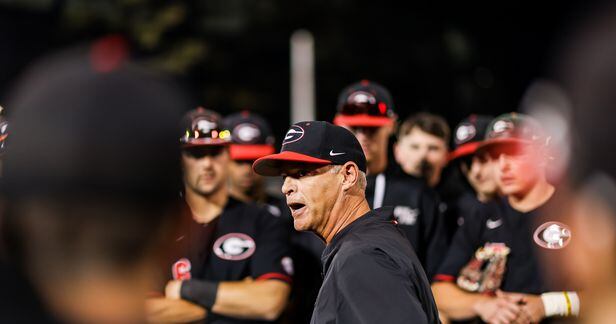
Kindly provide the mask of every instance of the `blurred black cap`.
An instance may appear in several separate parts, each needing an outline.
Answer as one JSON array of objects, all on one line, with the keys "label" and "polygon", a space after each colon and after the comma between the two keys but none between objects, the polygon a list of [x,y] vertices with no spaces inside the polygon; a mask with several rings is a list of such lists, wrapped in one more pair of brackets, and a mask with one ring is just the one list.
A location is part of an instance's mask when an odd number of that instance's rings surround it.
[{"label": "blurred black cap", "polygon": [[275,152],[274,144],[275,140],[270,127],[266,120],[259,116],[248,111],[243,111],[238,113],[232,114],[224,118],[224,126],[231,131],[232,143],[230,149],[231,158],[235,160],[255,160],[266,155],[271,154]]},{"label": "blurred black cap", "polygon": [[179,89],[161,76],[133,65],[127,61],[117,60],[100,68],[101,63],[92,54],[94,46],[65,51],[38,62],[22,78],[10,102],[11,144],[6,153],[1,189],[3,194],[9,198],[68,195],[153,200],[176,196],[179,175],[177,122],[181,117],[181,109],[189,105]]}]

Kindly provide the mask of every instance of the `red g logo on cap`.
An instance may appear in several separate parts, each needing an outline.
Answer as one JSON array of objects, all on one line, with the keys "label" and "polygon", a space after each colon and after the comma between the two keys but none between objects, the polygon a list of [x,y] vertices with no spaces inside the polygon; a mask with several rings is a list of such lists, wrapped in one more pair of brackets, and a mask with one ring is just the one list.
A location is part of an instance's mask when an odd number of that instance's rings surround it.
[{"label": "red g logo on cap", "polygon": [[172,266],[172,275],[174,280],[187,280],[191,279],[191,264],[189,260],[185,258],[181,258],[181,259],[175,262]]}]

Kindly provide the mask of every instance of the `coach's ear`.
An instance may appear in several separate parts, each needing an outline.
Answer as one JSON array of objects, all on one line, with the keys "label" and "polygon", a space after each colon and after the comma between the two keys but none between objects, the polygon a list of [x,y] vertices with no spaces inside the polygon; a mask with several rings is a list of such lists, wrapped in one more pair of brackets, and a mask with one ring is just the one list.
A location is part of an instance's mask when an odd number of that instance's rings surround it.
[{"label": "coach's ear", "polygon": [[342,187],[344,191],[347,191],[355,186],[359,179],[360,171],[357,165],[353,162],[348,161],[342,166],[340,172],[343,178]]}]

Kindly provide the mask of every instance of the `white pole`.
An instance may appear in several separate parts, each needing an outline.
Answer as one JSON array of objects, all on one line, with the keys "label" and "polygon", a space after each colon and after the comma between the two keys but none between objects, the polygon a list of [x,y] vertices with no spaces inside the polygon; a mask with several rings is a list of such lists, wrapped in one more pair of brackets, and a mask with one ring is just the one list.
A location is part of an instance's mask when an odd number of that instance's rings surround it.
[{"label": "white pole", "polygon": [[291,60],[291,108],[290,115],[291,123],[308,120],[315,120],[316,116],[315,111],[314,50],[314,39],[311,33],[306,30],[297,30],[292,35],[290,40]]}]

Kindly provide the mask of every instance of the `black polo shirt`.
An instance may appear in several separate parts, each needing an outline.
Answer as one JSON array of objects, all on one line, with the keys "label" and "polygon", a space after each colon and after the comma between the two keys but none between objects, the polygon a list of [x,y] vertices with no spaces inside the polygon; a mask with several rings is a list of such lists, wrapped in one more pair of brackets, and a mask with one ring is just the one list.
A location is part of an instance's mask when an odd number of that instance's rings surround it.
[{"label": "black polo shirt", "polygon": [[406,175],[393,175],[383,173],[367,177],[366,197],[371,208],[378,208],[384,206],[393,206],[393,214],[397,221],[400,229],[404,232],[429,277],[435,274],[447,250],[447,235],[443,217],[439,210],[439,200],[435,191],[427,186],[424,180]]},{"label": "black polo shirt", "polygon": [[369,212],[340,231],[325,249],[322,257],[324,281],[316,301],[311,323],[438,323],[438,313],[427,278],[420,263],[408,241],[394,223],[391,208],[383,208]]},{"label": "black polo shirt", "polygon": [[[239,281],[251,276],[255,280],[279,280],[290,283],[293,270],[288,228],[282,220],[268,212],[266,206],[241,202],[230,196],[222,214],[207,224],[200,224],[194,221],[190,212],[183,213],[180,232],[173,241],[173,256],[166,271],[169,279],[220,281]],[[235,319],[209,312],[206,323],[265,323],[262,321],[256,321]]]}]

